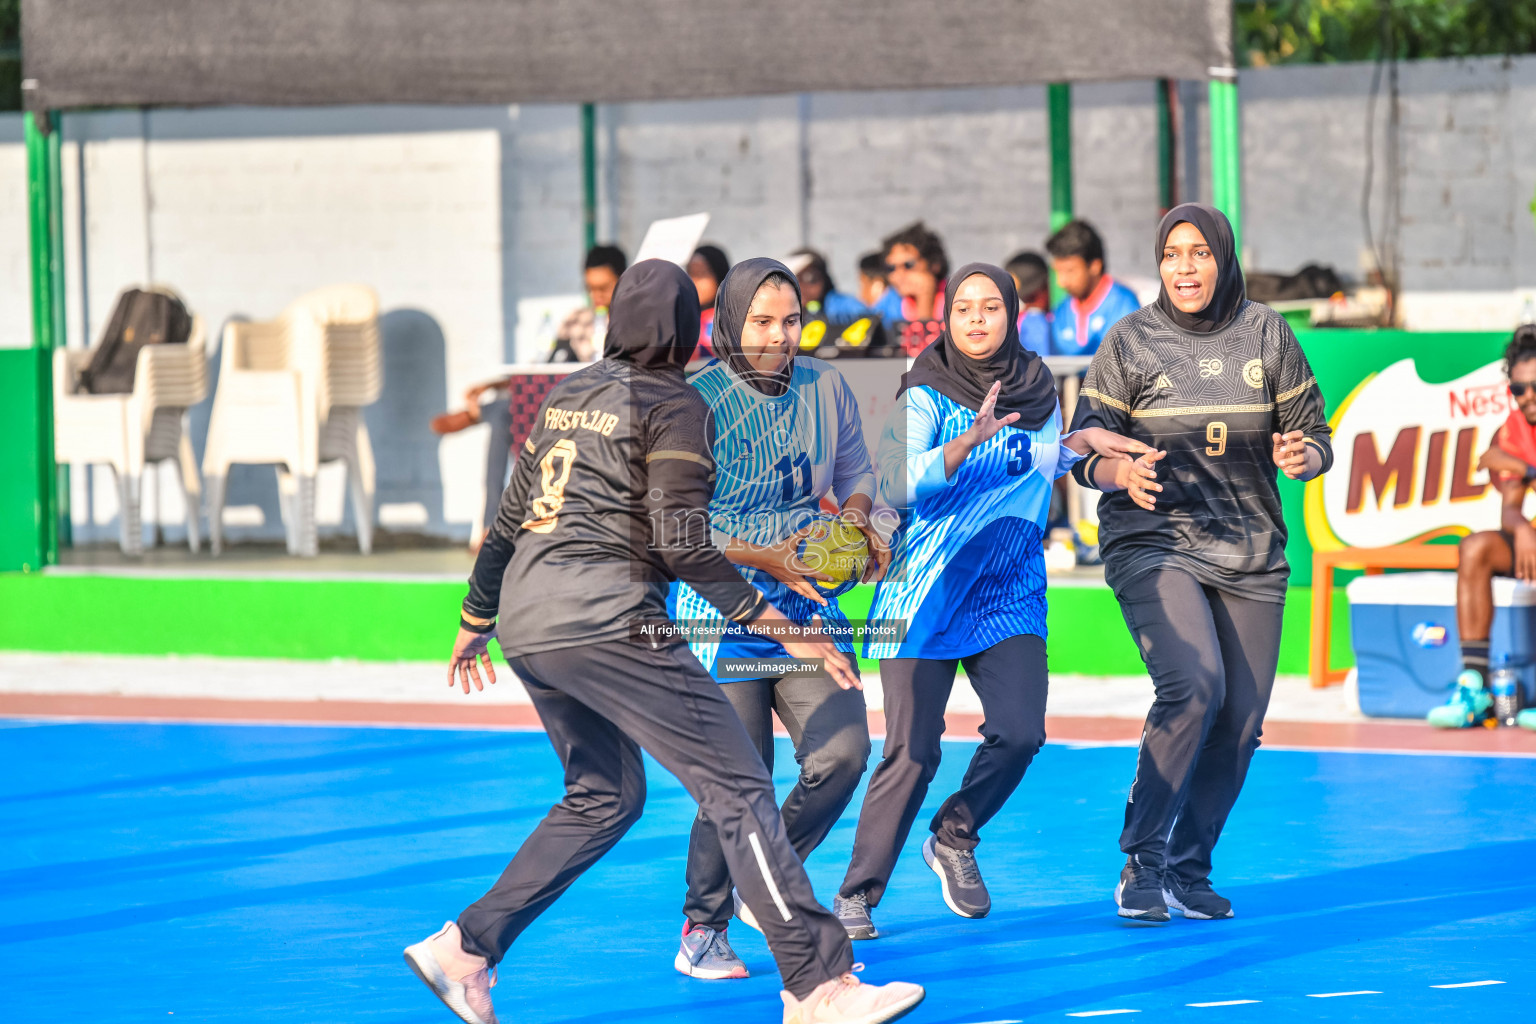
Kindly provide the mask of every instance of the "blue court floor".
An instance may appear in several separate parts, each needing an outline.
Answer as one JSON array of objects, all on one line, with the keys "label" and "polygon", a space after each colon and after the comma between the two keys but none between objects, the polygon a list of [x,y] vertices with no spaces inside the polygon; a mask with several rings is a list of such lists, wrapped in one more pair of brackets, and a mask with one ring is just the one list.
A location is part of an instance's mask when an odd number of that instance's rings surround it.
[{"label": "blue court floor", "polygon": [[[0,1021],[440,1022],[453,1020],[401,963],[401,948],[434,930],[482,892],[559,792],[558,765],[542,733],[235,726],[0,722],[0,942],[7,967]],[[1219,888],[1236,903],[1237,920],[1133,927],[1116,918],[1110,895],[1122,858],[1115,846],[1133,749],[1052,745],[1044,749],[1009,808],[989,826],[978,855],[995,903],[990,919],[966,922],[947,911],[919,854],[920,826],[876,916],[885,937],[855,947],[870,980],[909,979],[928,985],[928,1000],[909,1020],[931,1022],[1065,1021],[1132,1010],[1148,1019],[1244,1024],[1263,1020],[1536,1021],[1536,759],[1261,750],[1217,856]],[[630,835],[522,938],[504,963],[495,1001],[503,1023],[685,1020],[778,1021],[777,978],[761,937],[738,925],[731,935],[755,976],[740,982],[695,982],[674,973],[686,830],[694,810],[680,787],[653,766],[648,813]],[[853,810],[810,863],[817,890],[830,900],[852,841]],[[928,804],[934,807],[958,780],[971,746],[952,743]],[[781,748],[779,778],[787,783],[793,759]]]}]

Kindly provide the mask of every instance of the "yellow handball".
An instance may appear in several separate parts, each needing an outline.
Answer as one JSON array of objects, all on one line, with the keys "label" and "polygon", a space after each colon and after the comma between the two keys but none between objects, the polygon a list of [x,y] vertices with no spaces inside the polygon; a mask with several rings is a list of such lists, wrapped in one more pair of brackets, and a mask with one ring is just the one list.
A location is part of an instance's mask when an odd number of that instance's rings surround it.
[{"label": "yellow handball", "polygon": [[851,589],[861,578],[870,555],[868,544],[864,534],[839,517],[818,512],[810,524],[811,530],[801,542],[798,552],[799,558],[808,567],[832,577],[834,581],[810,580],[823,596],[829,598],[837,597]]}]

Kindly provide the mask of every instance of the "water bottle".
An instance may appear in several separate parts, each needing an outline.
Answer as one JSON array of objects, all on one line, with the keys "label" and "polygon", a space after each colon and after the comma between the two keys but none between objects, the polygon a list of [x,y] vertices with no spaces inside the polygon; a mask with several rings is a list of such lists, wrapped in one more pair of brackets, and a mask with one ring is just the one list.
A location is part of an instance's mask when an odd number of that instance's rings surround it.
[{"label": "water bottle", "polygon": [[1499,660],[1498,666],[1493,671],[1490,682],[1490,688],[1493,698],[1493,713],[1496,720],[1501,726],[1514,726],[1521,709],[1521,686],[1518,670],[1509,664],[1508,655],[1503,655]]},{"label": "water bottle", "polygon": [[592,340],[593,350],[591,359],[601,359],[604,348],[609,322],[609,308],[600,306],[594,310],[594,326]]}]

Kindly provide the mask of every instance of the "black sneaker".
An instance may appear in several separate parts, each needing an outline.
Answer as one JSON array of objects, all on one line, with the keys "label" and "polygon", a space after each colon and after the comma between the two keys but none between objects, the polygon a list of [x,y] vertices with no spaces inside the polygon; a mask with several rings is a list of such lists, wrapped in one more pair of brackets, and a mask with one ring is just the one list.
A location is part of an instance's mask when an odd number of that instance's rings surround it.
[{"label": "black sneaker", "polygon": [[940,879],[943,900],[955,914],[968,918],[984,918],[991,909],[990,898],[978,868],[973,852],[958,850],[937,843],[935,836],[930,835],[925,841],[922,850],[925,861]]},{"label": "black sneaker", "polygon": [[1164,899],[1161,872],[1141,865],[1136,855],[1130,855],[1122,872],[1115,893],[1119,916],[1130,919],[1151,922],[1167,922],[1170,918],[1168,907]]},{"label": "black sneaker", "polygon": [[835,894],[832,909],[834,914],[843,926],[850,940],[865,940],[878,938],[879,933],[872,921],[866,893],[860,892],[847,897]]},{"label": "black sneaker", "polygon": [[1180,912],[1186,919],[1203,920],[1227,919],[1235,916],[1230,901],[1214,892],[1207,878],[1187,884],[1171,872],[1164,877],[1162,895],[1169,908]]}]

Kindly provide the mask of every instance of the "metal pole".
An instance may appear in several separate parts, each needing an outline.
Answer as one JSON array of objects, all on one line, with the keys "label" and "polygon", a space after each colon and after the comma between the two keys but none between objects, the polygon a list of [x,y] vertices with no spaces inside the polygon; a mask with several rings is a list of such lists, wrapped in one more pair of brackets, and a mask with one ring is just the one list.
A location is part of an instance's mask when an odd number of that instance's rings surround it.
[{"label": "metal pole", "polygon": [[1175,111],[1177,82],[1170,79],[1158,79],[1156,88],[1157,104],[1159,197],[1160,213],[1165,213],[1177,203],[1177,140],[1178,128]]},{"label": "metal pole", "polygon": [[583,103],[581,109],[584,250],[590,250],[596,243],[597,189],[596,172],[596,141],[595,104]]},{"label": "metal pole", "polygon": [[[55,111],[52,115],[52,131],[47,134],[48,175],[50,187],[49,220],[53,275],[52,297],[53,347],[58,348],[67,346],[66,315],[66,299],[63,266],[65,249],[64,242],[62,172],[61,152],[63,116]],[[71,496],[69,469],[64,466],[56,466],[55,477],[58,545],[72,547]]]},{"label": "metal pole", "polygon": [[33,345],[37,371],[36,388],[37,421],[35,434],[37,477],[35,524],[38,560],[42,566],[58,563],[58,472],[54,457],[52,392],[52,352],[61,342],[62,296],[59,254],[58,210],[54,200],[59,192],[53,179],[57,166],[57,133],[52,131],[45,114],[25,113],[24,132],[27,157]]},{"label": "metal pole", "polygon": [[1213,204],[1226,215],[1232,226],[1237,253],[1242,254],[1241,163],[1240,113],[1236,69],[1213,69],[1213,76],[1209,84]]}]

